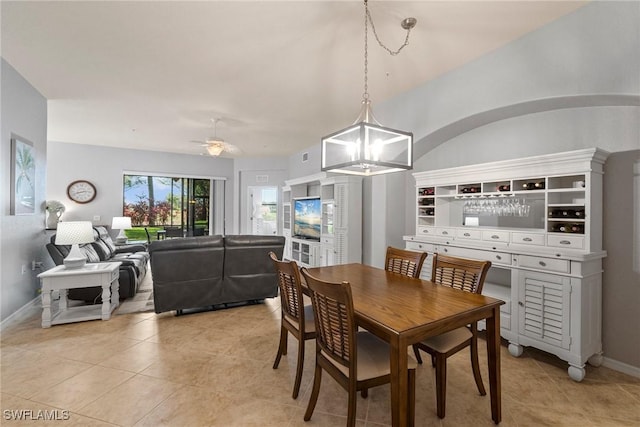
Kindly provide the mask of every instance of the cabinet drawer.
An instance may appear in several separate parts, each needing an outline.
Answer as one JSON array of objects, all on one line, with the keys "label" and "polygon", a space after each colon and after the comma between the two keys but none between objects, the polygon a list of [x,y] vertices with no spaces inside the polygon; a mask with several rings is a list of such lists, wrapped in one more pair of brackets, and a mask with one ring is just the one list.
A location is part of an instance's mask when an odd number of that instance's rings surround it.
[{"label": "cabinet drawer", "polygon": [[444,254],[457,257],[481,260],[487,260],[493,263],[510,265],[512,257],[509,253],[486,251],[488,250],[481,250],[453,247],[442,247],[438,250]]},{"label": "cabinet drawer", "polygon": [[482,240],[488,241],[509,243],[509,232],[492,230],[482,231]]},{"label": "cabinet drawer", "polygon": [[480,240],[482,239],[482,232],[481,230],[473,229],[475,230],[467,229],[459,229],[457,230],[456,231],[456,238],[459,239]]},{"label": "cabinet drawer", "polygon": [[451,238],[455,237],[455,229],[449,228],[445,228],[437,227],[436,230],[436,236],[451,237]]},{"label": "cabinet drawer", "polygon": [[525,267],[533,268],[546,271],[551,271],[555,272],[568,273],[570,272],[570,264],[569,260],[556,259],[523,255],[518,255],[518,262],[520,266]]},{"label": "cabinet drawer", "polygon": [[417,228],[417,235],[435,235],[435,228],[433,227],[424,226],[420,226],[418,227]]},{"label": "cabinet drawer", "polygon": [[548,246],[567,248],[578,249],[584,249],[584,236],[577,236],[555,235],[547,235],[547,242]]},{"label": "cabinet drawer", "polygon": [[407,242],[405,246],[407,250],[412,250],[420,252],[434,252],[435,250],[435,245],[427,243],[415,242]]},{"label": "cabinet drawer", "polygon": [[543,234],[513,232],[511,235],[511,239],[512,243],[520,244],[537,245],[541,245],[539,246],[545,245],[545,235]]}]

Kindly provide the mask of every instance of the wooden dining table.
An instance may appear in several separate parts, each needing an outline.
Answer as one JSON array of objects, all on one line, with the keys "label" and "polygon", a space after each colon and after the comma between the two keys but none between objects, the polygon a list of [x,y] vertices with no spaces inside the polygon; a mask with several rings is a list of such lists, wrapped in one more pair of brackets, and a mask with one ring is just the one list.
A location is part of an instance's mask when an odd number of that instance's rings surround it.
[{"label": "wooden dining table", "polygon": [[504,302],[494,298],[462,291],[424,280],[413,278],[362,264],[345,264],[332,266],[311,268],[307,272],[320,280],[332,282],[349,281],[352,292],[356,323],[390,344],[392,426],[413,425],[414,421],[407,419],[408,391],[408,347],[429,337],[437,335],[480,320],[486,319],[486,336],[492,420],[497,424],[501,422],[500,334],[500,307]]}]

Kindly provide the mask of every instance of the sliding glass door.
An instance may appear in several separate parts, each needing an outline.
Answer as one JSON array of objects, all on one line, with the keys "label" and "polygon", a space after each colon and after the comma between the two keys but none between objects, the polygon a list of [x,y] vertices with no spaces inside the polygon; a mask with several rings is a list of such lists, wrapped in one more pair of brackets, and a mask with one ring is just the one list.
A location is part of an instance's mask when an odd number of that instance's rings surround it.
[{"label": "sliding glass door", "polygon": [[123,178],[123,212],[125,216],[131,217],[134,230],[127,233],[133,237],[144,237],[146,227],[152,238],[158,235],[158,230],[167,230],[165,235],[178,236],[205,235],[209,234],[211,218],[211,212],[215,211],[212,204],[213,198],[213,180],[209,179],[125,174]]}]

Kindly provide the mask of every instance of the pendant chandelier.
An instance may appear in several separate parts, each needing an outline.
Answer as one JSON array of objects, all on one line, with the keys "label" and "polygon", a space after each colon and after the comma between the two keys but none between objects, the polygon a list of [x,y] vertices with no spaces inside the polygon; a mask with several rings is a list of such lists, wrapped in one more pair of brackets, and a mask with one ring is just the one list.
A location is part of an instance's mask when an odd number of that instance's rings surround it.
[{"label": "pendant chandelier", "polygon": [[368,176],[413,169],[413,133],[384,127],[374,118],[371,109],[371,103],[368,91],[368,27],[369,21],[378,44],[395,57],[408,43],[410,32],[417,22],[415,18],[406,18],[401,23],[402,28],[407,31],[405,40],[402,46],[395,51],[390,50],[379,39],[368,8],[368,1],[364,0],[365,13],[364,18],[365,31],[364,42],[364,88],[361,112],[354,124],[344,129],[329,134],[321,139],[321,170],[331,172]]}]

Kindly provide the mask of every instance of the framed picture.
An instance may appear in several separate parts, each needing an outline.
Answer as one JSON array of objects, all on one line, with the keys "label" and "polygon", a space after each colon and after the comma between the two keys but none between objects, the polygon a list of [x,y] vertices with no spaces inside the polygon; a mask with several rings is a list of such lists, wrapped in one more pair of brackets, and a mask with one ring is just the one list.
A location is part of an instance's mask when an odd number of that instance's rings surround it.
[{"label": "framed picture", "polygon": [[35,210],[35,168],[36,164],[35,151],[32,143],[20,137],[13,135],[11,141],[11,187],[10,191],[11,197],[10,211],[11,215],[27,215],[34,214]]}]

